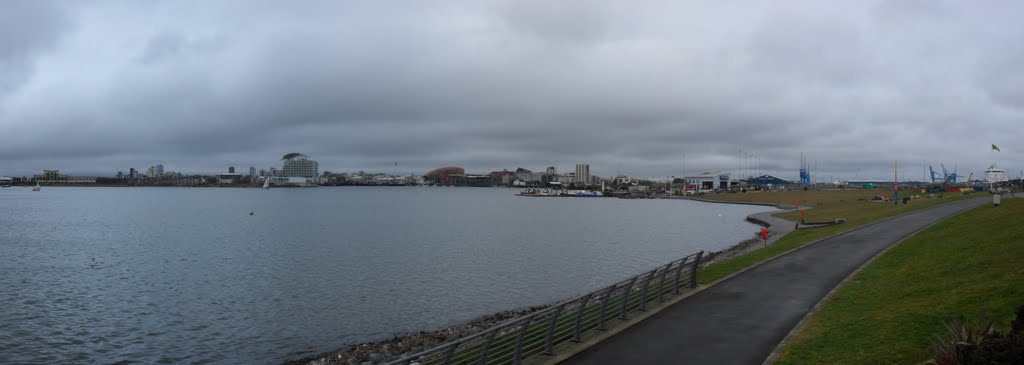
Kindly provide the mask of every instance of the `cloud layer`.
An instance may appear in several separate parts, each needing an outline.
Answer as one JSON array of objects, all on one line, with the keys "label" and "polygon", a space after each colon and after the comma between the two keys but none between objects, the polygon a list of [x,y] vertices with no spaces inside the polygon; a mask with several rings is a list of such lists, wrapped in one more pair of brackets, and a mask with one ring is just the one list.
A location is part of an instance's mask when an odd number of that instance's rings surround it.
[{"label": "cloud layer", "polygon": [[0,27],[0,175],[23,175],[54,167],[73,173],[111,175],[118,170],[161,163],[176,171],[215,172],[234,166],[271,167],[285,152],[300,151],[320,161],[323,170],[422,173],[436,166],[459,165],[474,173],[521,166],[533,169],[590,162],[592,173],[607,176],[619,172],[652,177],[682,174],[685,156],[686,170],[736,170],[740,150],[756,153],[765,172],[795,179],[801,151],[817,162],[820,178],[878,178],[890,176],[893,160],[900,160],[909,179],[922,179],[922,163],[979,172],[993,162],[1016,172],[1024,156],[1016,146],[1024,120],[1024,26],[1018,19],[1024,8],[1020,2],[872,1],[743,1],[697,2],[551,1],[341,2],[337,1],[105,2],[52,3],[28,0],[4,3]]}]

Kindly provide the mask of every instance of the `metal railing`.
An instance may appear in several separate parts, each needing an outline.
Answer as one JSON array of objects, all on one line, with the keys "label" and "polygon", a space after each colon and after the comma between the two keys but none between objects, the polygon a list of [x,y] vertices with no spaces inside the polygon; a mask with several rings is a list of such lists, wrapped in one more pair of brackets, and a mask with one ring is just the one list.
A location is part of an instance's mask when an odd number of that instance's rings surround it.
[{"label": "metal railing", "polygon": [[652,270],[604,288],[551,306],[523,317],[511,320],[474,334],[418,353],[404,356],[387,364],[401,365],[498,364],[520,364],[525,359],[538,354],[555,355],[555,346],[570,341],[579,342],[596,331],[603,331],[617,322],[626,321],[631,313],[646,310],[649,303],[664,301],[667,294],[678,295],[684,289],[696,288],[697,269],[704,251],[700,251]]}]

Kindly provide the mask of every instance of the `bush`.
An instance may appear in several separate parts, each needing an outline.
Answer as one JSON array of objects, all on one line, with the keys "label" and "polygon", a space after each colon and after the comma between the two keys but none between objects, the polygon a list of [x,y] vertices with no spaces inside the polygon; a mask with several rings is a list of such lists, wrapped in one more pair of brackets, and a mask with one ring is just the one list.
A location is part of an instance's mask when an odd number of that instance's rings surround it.
[{"label": "bush", "polygon": [[972,324],[963,322],[959,319],[955,319],[951,322],[945,324],[946,332],[944,336],[938,335],[932,343],[937,355],[927,364],[944,365],[1006,364],[1024,364],[1024,304],[1015,310],[1016,319],[1012,322],[1010,332],[1004,335],[994,330],[992,320],[983,315],[976,323]]}]

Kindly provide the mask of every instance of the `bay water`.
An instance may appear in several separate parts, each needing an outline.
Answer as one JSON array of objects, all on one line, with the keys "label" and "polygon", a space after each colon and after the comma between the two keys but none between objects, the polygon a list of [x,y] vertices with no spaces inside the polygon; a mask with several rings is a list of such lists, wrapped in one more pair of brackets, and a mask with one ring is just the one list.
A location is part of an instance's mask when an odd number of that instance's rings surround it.
[{"label": "bay water", "polygon": [[700,250],[717,251],[754,236],[758,227],[744,221],[745,216],[773,208],[676,200],[630,200],[606,198],[535,198],[514,196],[517,190],[498,188],[401,187],[330,187],[262,190],[247,188],[158,188],[44,187],[39,193],[25,187],[0,188],[0,363],[38,364],[61,363],[164,363],[275,364],[337,349],[350,344],[452,325],[500,311],[550,303],[585,293]]}]

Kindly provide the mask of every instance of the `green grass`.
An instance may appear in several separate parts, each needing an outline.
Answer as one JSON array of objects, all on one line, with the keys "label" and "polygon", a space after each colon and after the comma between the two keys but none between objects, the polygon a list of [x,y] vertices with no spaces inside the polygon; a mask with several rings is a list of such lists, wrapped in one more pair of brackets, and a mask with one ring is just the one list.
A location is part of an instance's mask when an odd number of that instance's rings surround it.
[{"label": "green grass", "polygon": [[831,364],[909,364],[922,363],[933,355],[929,341],[943,330],[943,322],[959,316],[974,321],[984,312],[996,320],[997,328],[1006,331],[1017,306],[1024,303],[1024,198],[1004,200],[1001,207],[986,205],[946,220],[910,238],[879,257],[837,292],[794,338],[779,359],[778,364],[826,363]]},{"label": "green grass", "polygon": [[[892,195],[890,190],[848,190],[800,191],[723,194],[708,197],[715,200],[780,203],[791,204],[798,201],[801,206],[814,205],[814,209],[807,209],[805,218],[809,221],[828,220],[839,218],[846,218],[846,223],[832,226],[794,231],[767,247],[700,269],[698,283],[706,284],[746,268],[791,249],[805,245],[819,239],[850,230],[877,221],[915,210],[923,209],[957,200],[989,195],[979,193],[969,194],[947,193],[941,198],[912,200],[908,205],[874,202],[869,200],[876,195]],[[800,212],[777,213],[776,216],[793,221],[800,221]],[[900,191],[900,196],[925,195],[908,189]]]}]

